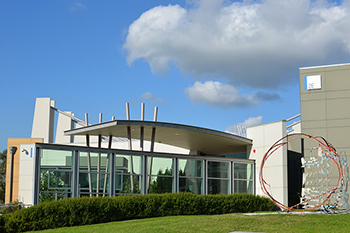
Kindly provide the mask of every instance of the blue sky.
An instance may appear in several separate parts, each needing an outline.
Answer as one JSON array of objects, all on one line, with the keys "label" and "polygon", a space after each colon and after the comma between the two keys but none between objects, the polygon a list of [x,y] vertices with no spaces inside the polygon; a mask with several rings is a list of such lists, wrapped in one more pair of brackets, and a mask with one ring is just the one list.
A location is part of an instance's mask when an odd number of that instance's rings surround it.
[{"label": "blue sky", "polygon": [[270,122],[288,118],[300,113],[299,96],[299,67],[349,62],[350,44],[350,1],[311,1],[307,0],[283,1],[264,0],[259,1],[188,0],[176,1],[160,0],[100,1],[76,0],[44,1],[17,1],[0,1],[0,76],[1,80],[0,151],[6,148],[8,138],[30,138],[36,97],[50,97],[56,101],[56,107],[61,110],[72,111],[82,120],[88,112],[90,123],[98,123],[98,114],[102,112],[104,121],[110,120],[113,115],[118,119],[125,119],[125,102],[131,103],[131,119],[140,119],[140,103],[146,103],[146,120],[152,120],[154,106],[159,106],[158,121],[179,123],[199,126],[223,131],[230,130],[230,126],[239,123],[250,125]]}]

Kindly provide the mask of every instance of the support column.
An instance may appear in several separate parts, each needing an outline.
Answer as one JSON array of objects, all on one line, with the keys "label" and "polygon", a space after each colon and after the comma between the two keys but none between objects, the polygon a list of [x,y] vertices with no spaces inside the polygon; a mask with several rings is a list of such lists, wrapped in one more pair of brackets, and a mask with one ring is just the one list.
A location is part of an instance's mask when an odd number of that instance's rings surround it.
[{"label": "support column", "polygon": [[33,205],[35,205],[39,204],[39,197],[40,191],[39,193],[40,187],[40,167],[41,153],[41,149],[37,147],[35,149],[36,152],[35,153],[34,160],[35,158],[34,165],[34,178],[33,197]]},{"label": "support column", "polygon": [[115,196],[115,153],[110,153],[109,156],[110,156],[109,171],[110,178],[109,181],[109,195],[111,196]]},{"label": "support column", "polygon": [[72,171],[73,169],[72,180],[72,197],[79,197],[79,152],[78,150],[74,150],[73,153],[73,164]]},{"label": "support column", "polygon": [[[88,173],[89,189],[90,197],[92,197],[92,184],[91,167],[91,159],[90,152],[87,152],[87,159],[88,169]],[[90,139],[89,135],[86,135],[86,141],[87,147],[90,147]],[[85,113],[85,122],[87,127],[89,125],[88,120],[88,115],[89,114]]]}]

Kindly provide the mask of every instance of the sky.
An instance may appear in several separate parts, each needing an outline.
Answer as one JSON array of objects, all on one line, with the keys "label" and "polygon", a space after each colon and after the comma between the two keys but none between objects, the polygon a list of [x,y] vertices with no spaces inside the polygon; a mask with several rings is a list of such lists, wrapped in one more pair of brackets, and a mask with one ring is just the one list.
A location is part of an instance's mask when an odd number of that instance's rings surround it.
[{"label": "sky", "polygon": [[127,1],[57,0],[41,0],[37,1],[17,0],[13,1],[0,1],[0,78],[1,82],[0,101],[0,151],[7,148],[7,138],[30,138],[36,97],[49,97],[56,101],[56,107],[61,110],[74,112],[76,117],[84,119],[84,114],[89,113],[89,123],[98,123],[99,112],[103,114],[103,121],[108,121],[114,116],[118,119],[126,120],[125,103],[130,103],[131,120],[141,119],[141,103],[145,103],[145,120],[153,120],[154,106],[158,107],[158,121],[198,126],[222,131],[233,132],[237,123],[249,126],[287,119],[300,113],[299,68],[350,62],[350,0],[339,1],[325,0],[245,0],[241,1],[209,0],[131,0]]}]

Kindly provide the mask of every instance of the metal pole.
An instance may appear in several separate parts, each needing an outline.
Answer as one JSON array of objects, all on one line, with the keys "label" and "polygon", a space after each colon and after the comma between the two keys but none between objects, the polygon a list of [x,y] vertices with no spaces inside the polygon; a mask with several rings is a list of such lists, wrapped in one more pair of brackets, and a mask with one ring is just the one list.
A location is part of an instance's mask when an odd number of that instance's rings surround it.
[{"label": "metal pole", "polygon": [[[133,176],[132,174],[134,173],[133,162],[133,157],[134,156],[130,155],[130,162],[131,172],[130,176],[131,188],[131,193],[135,192],[134,191],[134,181]],[[128,142],[128,149],[131,150],[132,150],[132,145],[131,134],[131,130],[130,126],[127,126]],[[126,103],[126,116],[127,120],[130,120],[130,114],[129,107],[129,103]]]},{"label": "metal pole", "polygon": [[[92,197],[92,184],[91,167],[91,159],[90,152],[87,152],[87,156],[88,170],[89,189],[90,197]],[[90,142],[89,137],[90,139],[89,135],[86,135],[86,139],[87,147],[90,147]],[[85,122],[87,127],[89,125],[88,120],[88,115],[89,114],[85,113]]]},{"label": "metal pole", "polygon": [[[98,195],[100,188],[100,178],[101,162],[101,153],[98,153],[97,170],[97,197],[99,194]],[[98,138],[98,148],[101,148],[102,140],[102,135],[99,135]],[[100,113],[99,116],[99,123],[102,123],[102,113]]]},{"label": "metal pole", "polygon": [[9,203],[11,203],[12,195],[13,178],[13,164],[14,156],[17,150],[17,147],[11,146],[10,148],[9,146],[9,151],[11,155],[10,160],[10,170],[9,187],[9,199],[8,197]]}]

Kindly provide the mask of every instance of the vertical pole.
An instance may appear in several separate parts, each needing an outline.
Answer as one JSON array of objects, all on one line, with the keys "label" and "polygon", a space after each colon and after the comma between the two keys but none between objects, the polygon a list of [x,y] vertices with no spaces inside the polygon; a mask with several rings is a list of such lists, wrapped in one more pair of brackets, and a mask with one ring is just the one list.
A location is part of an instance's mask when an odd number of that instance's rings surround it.
[{"label": "vertical pole", "polygon": [[[144,128],[145,127],[141,126],[140,131],[140,150],[143,151],[143,147],[144,145],[143,146],[144,142],[143,144],[144,134]],[[141,121],[144,121],[144,117],[145,105],[143,102],[141,105]]]},{"label": "vertical pole", "polygon": [[[97,182],[96,187],[97,185],[97,196],[99,195],[98,192],[99,194],[100,188],[100,179],[101,163],[101,153],[98,153],[97,170]],[[98,138],[98,148],[101,148],[102,140],[102,135],[99,135]],[[100,113],[99,116],[99,123],[102,123],[102,113]]]},{"label": "vertical pole", "polygon": [[104,184],[103,193],[103,197],[104,197],[107,190],[106,191],[107,187],[108,172],[109,164],[109,158],[110,154],[108,154],[107,157],[105,168],[105,173]]},{"label": "vertical pole", "polygon": [[[133,157],[134,156],[130,155],[130,159],[131,173],[130,182],[131,180],[131,193],[135,192],[134,191],[134,181],[133,176],[134,172],[133,163]],[[128,149],[131,150],[132,150],[132,145],[131,134],[131,130],[130,126],[127,127],[128,141]],[[130,114],[129,107],[129,103],[126,103],[126,116],[127,120],[130,120]]]},{"label": "vertical pole", "polygon": [[15,153],[17,149],[17,147],[11,146],[10,148],[9,146],[9,151],[11,156],[10,159],[10,170],[9,187],[9,197],[8,199],[10,204],[12,200],[12,194],[13,178],[13,162]]},{"label": "vertical pole", "polygon": [[35,205],[39,204],[40,186],[40,167],[41,153],[41,149],[37,147],[35,149],[35,154],[34,158],[35,158],[34,164],[35,162],[34,169],[34,186],[33,188],[34,192],[33,201],[33,205]]},{"label": "vertical pole", "polygon": [[78,150],[74,150],[72,155],[73,159],[73,166],[72,168],[73,172],[72,177],[73,175],[72,186],[72,197],[78,197],[79,195],[79,160],[79,152]]},{"label": "vertical pole", "polygon": [[115,156],[116,158],[115,153],[110,153],[109,156],[110,156],[109,171],[110,176],[109,183],[109,195],[111,196],[115,196]]},{"label": "vertical pole", "polygon": [[[92,184],[91,167],[91,159],[90,152],[87,152],[87,159],[88,169],[88,173],[89,189],[90,197],[92,197]],[[90,144],[89,135],[86,135],[86,139],[87,147],[90,147]],[[85,113],[85,122],[87,127],[89,123],[88,122],[88,115],[89,114]]]},{"label": "vertical pole", "polygon": [[[151,144],[150,148],[150,152],[153,152],[154,150],[155,137],[156,129],[157,128],[153,127],[152,130]],[[154,112],[154,116],[153,121],[155,122],[157,121],[158,107],[155,107]],[[150,172],[152,171],[153,161],[153,157],[150,157]],[[151,181],[151,175],[149,178],[148,186],[150,185]]]}]

